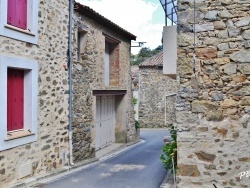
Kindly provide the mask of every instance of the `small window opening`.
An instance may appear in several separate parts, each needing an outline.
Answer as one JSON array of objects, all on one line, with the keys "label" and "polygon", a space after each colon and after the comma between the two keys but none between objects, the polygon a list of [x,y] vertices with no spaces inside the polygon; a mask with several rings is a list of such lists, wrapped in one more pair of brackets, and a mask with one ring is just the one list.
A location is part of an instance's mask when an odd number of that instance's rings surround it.
[{"label": "small window opening", "polygon": [[83,30],[78,29],[80,30],[78,30],[77,43],[77,61],[80,61],[84,59],[82,58],[84,54],[87,42],[87,31]]}]

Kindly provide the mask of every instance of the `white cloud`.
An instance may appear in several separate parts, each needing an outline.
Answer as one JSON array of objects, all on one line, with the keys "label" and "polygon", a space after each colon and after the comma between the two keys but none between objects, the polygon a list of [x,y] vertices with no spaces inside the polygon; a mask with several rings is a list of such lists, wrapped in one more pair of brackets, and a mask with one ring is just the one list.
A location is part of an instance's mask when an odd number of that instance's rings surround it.
[{"label": "white cloud", "polygon": [[[162,6],[160,4],[156,5],[156,4],[146,2],[142,0],[77,0],[77,2],[90,7],[100,14],[118,25],[129,32],[137,36],[137,42],[146,42],[143,47],[148,47],[152,49],[156,48],[159,45],[161,45],[161,42],[163,26],[162,24],[152,24],[153,14],[156,10],[158,6]],[[133,47],[132,49],[132,53],[136,53],[141,49]]]}]

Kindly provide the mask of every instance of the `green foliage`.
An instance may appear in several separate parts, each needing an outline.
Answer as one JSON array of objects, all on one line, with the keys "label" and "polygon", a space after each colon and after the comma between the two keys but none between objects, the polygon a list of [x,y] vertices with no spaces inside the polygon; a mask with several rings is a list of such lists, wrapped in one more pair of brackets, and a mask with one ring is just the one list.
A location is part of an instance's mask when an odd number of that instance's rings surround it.
[{"label": "green foliage", "polygon": [[152,53],[151,49],[147,47],[143,47],[143,49],[142,47],[138,54],[138,58],[146,58],[151,56],[152,54]]},{"label": "green foliage", "polygon": [[140,128],[140,124],[139,121],[135,120],[135,127],[136,129]]},{"label": "green foliage", "polygon": [[153,54],[155,55],[156,54],[163,50],[163,45],[159,45],[158,47],[153,50]]},{"label": "green foliage", "polygon": [[138,65],[137,62],[137,55],[131,54],[130,59],[130,64],[133,65]]},{"label": "green foliage", "polygon": [[130,64],[133,65],[138,65],[147,59],[153,56],[154,55],[155,55],[161,51],[162,51],[163,47],[162,45],[161,45],[156,48],[152,50],[150,48],[146,47],[141,48],[141,49],[138,54],[134,55],[135,54],[131,54],[130,60]]},{"label": "green foliage", "polygon": [[134,106],[137,104],[138,99],[134,97],[133,96],[132,102]]},{"label": "green foliage", "polygon": [[[171,136],[172,139],[165,142],[166,144],[162,149],[163,153],[160,157],[160,158],[162,161],[164,166],[167,170],[171,170],[172,173],[176,173],[177,163],[177,131],[174,126],[171,126],[170,132]],[[173,167],[173,160],[174,162],[174,170]]]}]

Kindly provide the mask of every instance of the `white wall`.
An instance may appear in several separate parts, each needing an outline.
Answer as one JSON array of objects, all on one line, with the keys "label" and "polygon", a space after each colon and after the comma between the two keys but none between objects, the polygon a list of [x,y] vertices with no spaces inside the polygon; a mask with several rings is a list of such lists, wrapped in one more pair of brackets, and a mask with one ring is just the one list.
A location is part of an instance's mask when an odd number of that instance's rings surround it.
[{"label": "white wall", "polygon": [[172,76],[176,75],[177,61],[177,26],[175,25],[171,25],[173,26],[164,26],[163,29],[163,74],[166,74]]}]

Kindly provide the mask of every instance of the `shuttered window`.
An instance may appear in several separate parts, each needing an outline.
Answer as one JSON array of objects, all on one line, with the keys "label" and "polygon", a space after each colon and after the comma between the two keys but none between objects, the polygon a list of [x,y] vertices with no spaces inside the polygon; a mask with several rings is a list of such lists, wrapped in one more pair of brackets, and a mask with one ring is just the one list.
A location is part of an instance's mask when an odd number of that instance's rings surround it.
[{"label": "shuttered window", "polygon": [[24,115],[24,70],[8,68],[7,75],[7,131],[11,131],[23,129]]},{"label": "shuttered window", "polygon": [[112,45],[107,42],[105,42],[105,49],[104,64],[104,81],[106,86],[109,86],[110,82],[110,46]]},{"label": "shuttered window", "polygon": [[10,25],[23,29],[27,30],[27,0],[8,0],[7,20],[7,23]]}]

